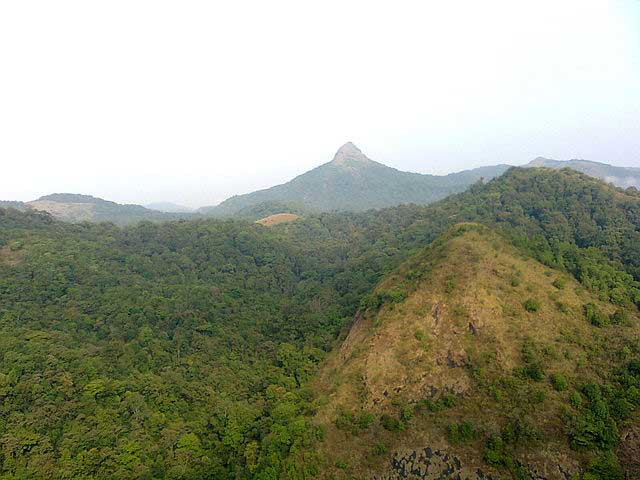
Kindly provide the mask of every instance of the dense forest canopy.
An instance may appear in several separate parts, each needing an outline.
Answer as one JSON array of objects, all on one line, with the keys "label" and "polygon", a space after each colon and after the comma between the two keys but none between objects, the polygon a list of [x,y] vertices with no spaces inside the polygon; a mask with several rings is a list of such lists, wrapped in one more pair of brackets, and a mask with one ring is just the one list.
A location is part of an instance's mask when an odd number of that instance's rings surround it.
[{"label": "dense forest canopy", "polygon": [[299,453],[322,439],[322,432],[310,420],[315,408],[309,379],[364,300],[383,277],[454,224],[470,220],[495,228],[521,249],[546,264],[568,272],[598,296],[628,310],[640,306],[640,196],[635,190],[622,191],[571,170],[513,169],[500,177],[429,206],[408,205],[376,211],[309,215],[294,222],[270,228],[239,220],[184,220],[119,227],[109,223],[62,224],[43,213],[0,208],[0,454],[2,478],[112,478],[243,479],[312,478],[313,460],[300,461]]}]

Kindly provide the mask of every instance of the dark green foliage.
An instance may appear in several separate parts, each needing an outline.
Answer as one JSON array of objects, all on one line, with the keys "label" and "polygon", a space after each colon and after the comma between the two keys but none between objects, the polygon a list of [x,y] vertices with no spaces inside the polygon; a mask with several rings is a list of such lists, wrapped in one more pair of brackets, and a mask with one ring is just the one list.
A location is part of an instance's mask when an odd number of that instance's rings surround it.
[{"label": "dark green foliage", "polygon": [[372,451],[373,455],[379,456],[382,455],[386,454],[388,451],[388,447],[383,443],[379,442],[374,444]]},{"label": "dark green foliage", "polygon": [[589,464],[585,472],[581,477],[581,480],[624,480],[625,478],[624,474],[614,454],[610,451],[604,453],[602,456],[596,459]]},{"label": "dark green foliage", "polygon": [[363,309],[368,309],[377,310],[386,304],[389,305],[393,305],[401,302],[406,298],[407,294],[404,290],[398,289],[392,289],[394,290],[387,291],[379,290],[361,300],[360,307]]},{"label": "dark green foliage", "polygon": [[626,310],[621,308],[620,308],[610,315],[609,318],[610,323],[616,325],[626,324],[629,318]]},{"label": "dark green foliage", "polygon": [[590,303],[583,306],[585,318],[594,326],[602,327],[608,324],[608,317],[600,311],[598,307],[594,303]]},{"label": "dark green foliage", "polygon": [[451,407],[455,406],[455,396],[451,395],[446,395],[436,400],[425,399],[418,401],[415,407],[417,412],[423,414],[431,412],[438,412]]},{"label": "dark green foliage", "polygon": [[587,404],[581,402],[583,406],[577,412],[569,414],[567,420],[567,433],[570,439],[572,447],[578,449],[585,449],[594,448],[607,449],[615,447],[618,441],[618,429],[616,421],[610,414],[609,404],[599,385],[594,383],[588,383],[581,389]]},{"label": "dark green foliage", "polygon": [[397,418],[388,414],[383,414],[380,419],[381,424],[383,428],[391,432],[398,432],[403,431],[406,427],[405,423]]},{"label": "dark green foliage", "polygon": [[540,357],[541,357],[535,346],[530,342],[528,341],[523,344],[522,351],[522,358],[525,366],[519,371],[522,375],[536,381],[542,381],[545,376],[544,371]]},{"label": "dark green foliage", "polygon": [[448,438],[451,443],[468,443],[479,437],[479,433],[470,422],[464,421],[463,422],[450,424],[448,427]]},{"label": "dark green foliage", "polygon": [[487,441],[484,454],[484,460],[490,465],[508,470],[515,479],[522,480],[528,479],[529,476],[525,468],[516,460],[513,457],[510,446],[504,441],[500,435],[493,434]]},{"label": "dark green foliage", "polygon": [[566,390],[568,386],[568,383],[565,377],[560,373],[555,373],[550,376],[550,381],[554,389],[555,390],[559,392],[562,391]]},{"label": "dark green foliage", "polygon": [[414,411],[414,407],[410,405],[403,405],[400,412],[400,417],[402,421],[406,423],[410,421],[413,417]]},{"label": "dark green foliage", "polygon": [[534,299],[527,299],[523,304],[524,309],[528,312],[534,313],[539,311],[540,307],[540,305],[538,301]]},{"label": "dark green foliage", "polygon": [[564,289],[566,285],[566,280],[562,278],[557,278],[559,279],[554,280],[552,284],[554,287],[560,290]]},{"label": "dark green foliage", "polygon": [[569,399],[571,405],[575,407],[575,408],[579,408],[582,404],[582,397],[578,391],[572,393]]},{"label": "dark green foliage", "polygon": [[355,415],[353,412],[340,412],[335,421],[336,427],[342,430],[349,431],[354,435],[358,435],[363,431],[369,428],[375,421],[375,416],[369,412],[365,411],[361,411]]}]

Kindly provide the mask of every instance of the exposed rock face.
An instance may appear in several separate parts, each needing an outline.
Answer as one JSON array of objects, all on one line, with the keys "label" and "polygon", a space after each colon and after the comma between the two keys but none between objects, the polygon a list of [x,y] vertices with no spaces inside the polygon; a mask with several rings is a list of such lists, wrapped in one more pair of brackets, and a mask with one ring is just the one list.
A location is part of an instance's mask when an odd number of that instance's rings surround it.
[{"label": "exposed rock face", "polygon": [[434,450],[427,447],[420,450],[414,450],[395,454],[390,463],[389,472],[380,476],[376,476],[371,480],[397,480],[401,479],[418,480],[491,480],[495,478],[479,469],[472,469],[464,467],[458,457],[442,450]]},{"label": "exposed rock face", "polygon": [[[498,478],[479,468],[465,466],[463,461],[459,457],[444,450],[433,449],[428,447],[418,450],[409,450],[402,452],[398,452],[392,457],[388,470],[380,476],[375,476],[370,480],[399,480],[403,479],[412,480],[498,480]],[[548,473],[539,471],[534,468],[527,469],[530,480],[570,480],[574,473],[571,468],[559,464],[553,466]]]},{"label": "exposed rock face", "polygon": [[625,471],[627,478],[632,479],[640,478],[640,427],[636,426],[627,429],[621,432],[621,441],[617,451],[618,457]]},{"label": "exposed rock face", "polygon": [[352,142],[348,142],[340,147],[336,153],[331,163],[335,165],[344,165],[348,163],[354,162],[367,163],[373,163],[367,156],[363,154],[361,150],[356,147]]}]

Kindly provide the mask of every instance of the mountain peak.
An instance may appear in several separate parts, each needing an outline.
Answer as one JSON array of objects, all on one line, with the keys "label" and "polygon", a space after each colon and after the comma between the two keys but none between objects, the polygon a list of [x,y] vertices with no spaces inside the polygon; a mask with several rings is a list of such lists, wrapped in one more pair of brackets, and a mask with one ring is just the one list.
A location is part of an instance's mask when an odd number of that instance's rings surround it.
[{"label": "mountain peak", "polygon": [[343,165],[347,160],[362,162],[371,162],[371,160],[363,154],[361,150],[356,147],[352,142],[347,142],[339,148],[334,157],[331,163],[338,165]]}]

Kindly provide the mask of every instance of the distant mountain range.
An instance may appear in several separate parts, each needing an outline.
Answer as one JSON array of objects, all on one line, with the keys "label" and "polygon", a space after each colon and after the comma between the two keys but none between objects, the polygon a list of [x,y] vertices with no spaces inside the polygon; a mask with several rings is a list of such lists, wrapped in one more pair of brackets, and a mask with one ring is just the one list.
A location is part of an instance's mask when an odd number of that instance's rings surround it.
[{"label": "distant mountain range", "polygon": [[[293,205],[298,209],[314,212],[323,211],[360,211],[409,203],[426,204],[439,200],[450,194],[464,191],[467,187],[483,178],[487,180],[500,175],[508,169],[508,165],[489,166],[442,176],[403,172],[374,161],[365,156],[353,143],[349,142],[342,146],[335,155],[332,161],[303,174],[284,184],[247,194],[231,197],[215,207],[206,207],[199,209],[202,214],[216,216],[234,216],[251,207],[267,203],[278,205],[280,209]],[[270,210],[269,214],[280,213]]]},{"label": "distant mountain range", "polygon": [[[482,179],[488,180],[501,175],[512,166],[502,164],[472,169],[440,176],[400,171],[369,159],[350,141],[339,149],[332,160],[303,174],[284,184],[242,195],[233,196],[216,206],[204,207],[197,210],[167,202],[152,203],[144,207],[140,205],[124,205],[87,195],[59,193],[44,196],[32,202],[0,201],[0,207],[43,210],[62,220],[75,222],[84,221],[98,222],[107,221],[122,225],[134,223],[143,220],[158,221],[206,216],[227,217],[255,220],[282,213],[301,215],[306,213],[336,211],[360,211],[406,204],[429,204],[454,193],[461,192]],[[580,160],[559,161],[539,157],[523,167],[542,167],[554,169],[570,168],[623,188],[634,187],[640,189],[640,168],[618,167],[602,163]]]},{"label": "distant mountain range", "polygon": [[145,206],[145,208],[166,213],[190,213],[196,210],[193,208],[169,202],[155,202]]},{"label": "distant mountain range", "polygon": [[189,214],[167,213],[149,209],[139,205],[127,204],[121,204],[88,195],[65,193],[56,193],[40,197],[36,200],[28,202],[0,202],[0,207],[9,208],[15,208],[19,210],[26,210],[30,209],[44,211],[63,221],[78,222],[86,221],[93,222],[112,222],[119,225],[125,225],[144,220],[157,221],[170,220],[184,217]]},{"label": "distant mountain range", "polygon": [[560,161],[539,157],[525,166],[528,167],[543,167],[555,169],[568,168],[578,171],[612,184],[622,188],[626,188],[631,187],[640,188],[640,168],[626,167],[618,167],[607,164],[584,160],[575,159],[566,161]]}]

